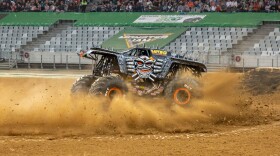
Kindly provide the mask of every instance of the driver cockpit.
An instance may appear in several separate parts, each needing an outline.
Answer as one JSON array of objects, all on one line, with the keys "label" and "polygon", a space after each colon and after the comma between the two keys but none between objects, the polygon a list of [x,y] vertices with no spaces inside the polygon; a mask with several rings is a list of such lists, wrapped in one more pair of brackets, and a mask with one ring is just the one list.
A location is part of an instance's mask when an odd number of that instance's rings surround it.
[{"label": "driver cockpit", "polygon": [[131,49],[129,53],[128,52],[129,55],[138,57],[143,56],[151,57],[151,54],[149,49],[139,48],[134,48],[136,49]]}]

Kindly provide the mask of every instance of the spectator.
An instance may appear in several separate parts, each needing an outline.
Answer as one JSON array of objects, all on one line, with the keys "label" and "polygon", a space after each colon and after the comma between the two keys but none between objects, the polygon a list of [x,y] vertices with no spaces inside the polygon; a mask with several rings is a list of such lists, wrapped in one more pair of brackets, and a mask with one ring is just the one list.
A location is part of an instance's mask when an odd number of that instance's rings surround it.
[{"label": "spectator", "polygon": [[79,1],[74,1],[73,5],[74,9],[75,12],[79,12]]},{"label": "spectator", "polygon": [[153,4],[151,0],[148,0],[147,3],[147,11],[150,11],[148,12],[152,11],[153,7]]},{"label": "spectator", "polygon": [[249,5],[248,3],[248,12],[252,12],[253,10],[253,8],[254,6],[252,1]]},{"label": "spectator", "polygon": [[265,8],[263,0],[259,0],[258,4],[259,3],[260,10],[265,10]]},{"label": "spectator", "polygon": [[197,12],[201,12],[201,7],[202,9],[201,3],[197,1],[195,1],[194,4],[194,11]]},{"label": "spectator", "polygon": [[56,9],[56,7],[52,1],[49,5],[49,10],[50,12],[54,12]]},{"label": "spectator", "polygon": [[269,12],[267,13],[271,12],[270,8],[271,8],[270,4],[268,2],[265,7],[265,12]]},{"label": "spectator", "polygon": [[210,12],[210,8],[208,4],[203,4],[202,9],[201,7],[201,12]]},{"label": "spectator", "polygon": [[17,7],[16,11],[19,12],[23,11],[24,9],[22,5],[20,4],[22,3],[17,3]]},{"label": "spectator", "polygon": [[121,4],[120,8],[120,12],[124,12],[126,8],[124,4]]},{"label": "spectator", "polygon": [[167,12],[168,11],[167,2],[163,2],[160,9],[161,12]]},{"label": "spectator", "polygon": [[260,8],[259,3],[258,2],[254,2],[253,5],[253,11],[255,12],[259,12]]},{"label": "spectator", "polygon": [[137,1],[135,8],[135,10],[133,11],[139,12],[143,12],[143,7],[142,3],[138,2]]},{"label": "spectator", "polygon": [[[93,4],[90,10],[90,12],[97,12],[97,6],[94,4]],[[71,4],[69,5],[70,8],[70,5],[71,5],[71,11],[72,10],[74,10],[73,5]],[[68,9],[69,11],[69,7]],[[73,8],[73,9],[72,9],[72,8]]]},{"label": "spectator", "polygon": [[4,7],[7,12],[11,11],[10,3],[8,3],[6,2],[4,6]]},{"label": "spectator", "polygon": [[231,8],[232,6],[232,11],[235,12],[236,12],[238,5],[237,1],[235,0],[232,1],[232,4]]},{"label": "spectator", "polygon": [[44,10],[42,10],[48,12],[50,9],[50,7],[48,3],[46,3],[44,7]]},{"label": "spectator", "polygon": [[187,11],[185,9],[185,7],[182,3],[178,5],[180,6],[177,7],[177,12],[181,12],[180,13]]},{"label": "spectator", "polygon": [[278,11],[277,10],[277,5],[276,7],[277,4],[275,0],[271,0],[270,3],[271,7],[271,11],[274,12]]},{"label": "spectator", "polygon": [[187,3],[187,4],[191,11],[194,7],[194,4],[192,0],[189,0]]},{"label": "spectator", "polygon": [[120,2],[122,1],[118,0],[116,6],[116,11],[119,12],[120,11],[120,7],[122,3]]},{"label": "spectator", "polygon": [[11,1],[11,11],[14,12],[17,10],[17,6],[15,2],[13,1]]},{"label": "spectator", "polygon": [[227,12],[232,12],[232,4],[231,0],[227,0],[226,4]]},{"label": "spectator", "polygon": [[237,8],[238,11],[241,12],[247,12],[248,10],[247,5],[244,1],[240,3],[239,4]]},{"label": "spectator", "polygon": [[172,3],[170,3],[172,2],[168,3],[167,8],[168,13],[169,12],[173,12],[175,9]]},{"label": "spectator", "polygon": [[40,6],[41,10],[41,11],[45,11],[46,2],[44,1],[42,1],[40,5],[41,7]]},{"label": "spectator", "polygon": [[153,9],[151,10],[155,11],[159,10],[159,1],[158,0],[154,0],[153,3]]},{"label": "spectator", "polygon": [[85,13],[87,5],[87,0],[81,0],[81,5],[80,3],[81,7],[81,12]]},{"label": "spectator", "polygon": [[[90,9],[91,12],[97,12],[102,11],[107,12],[116,11],[125,12],[123,11],[132,12],[150,12],[154,11],[159,12],[187,12],[191,11],[202,12],[232,12],[236,11],[243,12],[247,12],[251,11],[258,12],[279,12],[280,0],[93,0],[94,3]],[[0,12],[7,11],[17,12],[20,11],[54,11],[61,12],[68,11],[79,12],[77,11],[85,12],[88,4],[87,0],[26,0],[0,0]]]},{"label": "spectator", "polygon": [[217,8],[215,4],[216,3],[211,3],[211,7],[210,10],[211,12],[215,12]]},{"label": "spectator", "polygon": [[132,4],[131,3],[128,3],[127,7],[126,5],[126,11],[128,12],[132,12],[133,10]]},{"label": "spectator", "polygon": [[0,12],[4,12],[3,6],[3,2],[0,2]]},{"label": "spectator", "polygon": [[217,5],[216,10],[216,12],[222,12],[222,9],[220,5]]},{"label": "spectator", "polygon": [[225,2],[221,2],[221,8],[222,12],[226,12],[227,11],[227,7]]},{"label": "spectator", "polygon": [[59,1],[61,2],[59,3],[57,9],[56,7],[56,12],[64,12],[65,10],[65,6],[63,1]]}]

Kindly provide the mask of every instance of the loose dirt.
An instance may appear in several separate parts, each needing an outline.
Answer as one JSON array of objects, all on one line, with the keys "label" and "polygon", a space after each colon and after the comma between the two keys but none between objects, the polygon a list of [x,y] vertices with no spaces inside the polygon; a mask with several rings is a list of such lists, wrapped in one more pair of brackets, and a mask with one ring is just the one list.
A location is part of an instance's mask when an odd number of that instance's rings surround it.
[{"label": "loose dirt", "polygon": [[275,68],[267,69],[263,68],[259,68],[250,71],[246,73],[244,78],[243,82],[245,85],[247,90],[251,92],[254,95],[267,94],[280,92],[280,69]]},{"label": "loose dirt", "polygon": [[[75,79],[72,78],[0,78],[0,136],[0,155],[90,155],[118,155],[125,154],[130,155],[134,154],[143,155],[171,155],[194,154],[206,155],[210,154],[221,155],[263,155],[280,155],[280,150],[274,145],[279,144],[280,133],[279,128],[280,113],[279,75],[272,72],[258,72],[254,71],[247,74],[219,73],[208,73],[202,77],[204,97],[194,101],[186,108],[176,106],[166,107],[166,102],[161,99],[147,99],[139,98],[129,95],[124,98],[113,100],[109,108],[102,107],[108,100],[100,98],[91,98],[86,96],[74,97],[70,96],[70,88]],[[265,86],[259,84],[264,78],[279,85],[277,87]],[[252,89],[253,82],[260,87]]]}]

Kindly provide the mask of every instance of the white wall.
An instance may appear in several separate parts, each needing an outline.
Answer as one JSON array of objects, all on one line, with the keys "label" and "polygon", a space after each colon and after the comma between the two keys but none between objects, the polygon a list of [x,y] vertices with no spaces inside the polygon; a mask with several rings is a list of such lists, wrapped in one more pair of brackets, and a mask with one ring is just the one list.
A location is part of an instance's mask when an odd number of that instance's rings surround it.
[{"label": "white wall", "polygon": [[240,62],[236,62],[235,61],[234,66],[239,67],[271,67],[279,67],[280,65],[280,56],[260,56],[244,55],[240,55],[241,59]]}]

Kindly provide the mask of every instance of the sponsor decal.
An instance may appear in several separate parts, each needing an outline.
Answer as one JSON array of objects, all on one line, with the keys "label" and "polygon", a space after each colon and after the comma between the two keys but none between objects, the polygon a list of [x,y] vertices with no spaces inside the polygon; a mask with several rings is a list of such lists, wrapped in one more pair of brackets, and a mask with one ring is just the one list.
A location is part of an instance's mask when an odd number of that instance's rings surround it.
[{"label": "sponsor decal", "polygon": [[144,44],[148,42],[154,41],[158,39],[165,39],[169,37],[169,36],[173,34],[171,33],[167,33],[169,34],[124,34],[124,35],[119,37],[119,39],[125,39],[127,47],[130,48],[135,47],[135,46]]},{"label": "sponsor decal", "polygon": [[156,55],[160,55],[165,56],[167,55],[167,51],[163,50],[151,50],[152,54]]},{"label": "sponsor decal", "polygon": [[199,21],[206,17],[206,15],[142,15],[132,23],[194,23]]}]

